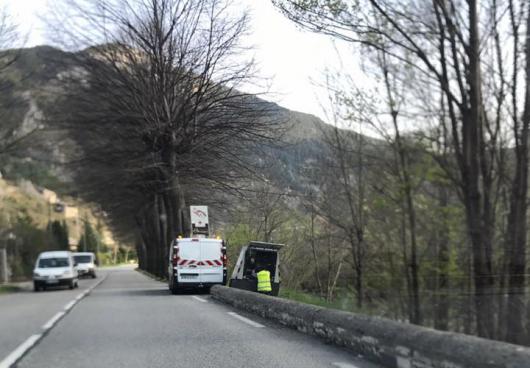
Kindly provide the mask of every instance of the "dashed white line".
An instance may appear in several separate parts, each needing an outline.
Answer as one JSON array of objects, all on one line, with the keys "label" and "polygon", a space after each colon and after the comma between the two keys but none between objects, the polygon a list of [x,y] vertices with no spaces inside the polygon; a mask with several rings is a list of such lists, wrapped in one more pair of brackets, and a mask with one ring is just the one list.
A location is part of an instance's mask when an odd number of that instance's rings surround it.
[{"label": "dashed white line", "polygon": [[0,368],[8,368],[12,366],[30,349],[37,343],[42,336],[42,334],[37,334],[31,336],[19,346],[3,360],[0,363]]},{"label": "dashed white line", "polygon": [[64,309],[65,311],[69,311],[77,302],[77,300],[74,300],[70,302],[66,305],[65,305]]},{"label": "dashed white line", "polygon": [[47,330],[54,326],[57,321],[62,318],[65,314],[64,310],[63,312],[59,312],[52,317],[47,323],[42,326],[42,329]]},{"label": "dashed white line", "polygon": [[194,299],[204,303],[207,303],[207,300],[204,299],[197,296],[192,296],[193,299],[194,297]]},{"label": "dashed white line", "polygon": [[253,321],[234,312],[228,312],[228,314],[252,326],[257,328],[261,328],[266,327],[263,325]]},{"label": "dashed white line", "polygon": [[347,363],[335,362],[331,364],[331,365],[338,368],[358,368],[358,366],[351,364]]}]

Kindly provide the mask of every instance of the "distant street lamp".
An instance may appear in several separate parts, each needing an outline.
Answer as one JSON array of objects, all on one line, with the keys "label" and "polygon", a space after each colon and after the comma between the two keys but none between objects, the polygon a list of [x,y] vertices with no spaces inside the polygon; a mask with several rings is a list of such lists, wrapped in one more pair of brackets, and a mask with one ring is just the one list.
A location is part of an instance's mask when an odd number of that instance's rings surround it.
[{"label": "distant street lamp", "polygon": [[5,238],[4,247],[0,249],[1,262],[2,278],[2,282],[5,284],[9,282],[9,277],[7,259],[7,245],[8,240],[12,240],[16,239],[16,235],[14,233],[10,232],[9,232]]}]

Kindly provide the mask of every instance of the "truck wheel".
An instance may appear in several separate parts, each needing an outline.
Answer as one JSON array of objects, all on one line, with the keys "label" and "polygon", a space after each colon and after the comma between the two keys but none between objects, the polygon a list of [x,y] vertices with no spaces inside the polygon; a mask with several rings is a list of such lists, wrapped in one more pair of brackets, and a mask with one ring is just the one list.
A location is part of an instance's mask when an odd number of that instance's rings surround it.
[{"label": "truck wheel", "polygon": [[173,282],[170,288],[170,289],[172,295],[176,295],[180,293],[180,288],[179,288],[177,283]]},{"label": "truck wheel", "polygon": [[75,285],[74,280],[71,280],[69,284],[69,286],[68,284],[70,290],[74,289]]},{"label": "truck wheel", "polygon": [[35,292],[39,292],[41,289],[39,285],[35,282],[34,283],[34,290]]}]

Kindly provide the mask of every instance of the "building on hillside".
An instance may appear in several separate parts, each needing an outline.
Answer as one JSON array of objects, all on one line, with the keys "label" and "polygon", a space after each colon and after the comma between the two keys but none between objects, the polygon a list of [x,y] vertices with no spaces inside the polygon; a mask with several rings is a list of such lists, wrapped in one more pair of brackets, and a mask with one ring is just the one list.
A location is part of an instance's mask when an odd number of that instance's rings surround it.
[{"label": "building on hillside", "polygon": [[56,193],[52,191],[47,189],[43,189],[42,192],[42,196],[46,201],[48,204],[52,205],[58,202],[58,197]]}]

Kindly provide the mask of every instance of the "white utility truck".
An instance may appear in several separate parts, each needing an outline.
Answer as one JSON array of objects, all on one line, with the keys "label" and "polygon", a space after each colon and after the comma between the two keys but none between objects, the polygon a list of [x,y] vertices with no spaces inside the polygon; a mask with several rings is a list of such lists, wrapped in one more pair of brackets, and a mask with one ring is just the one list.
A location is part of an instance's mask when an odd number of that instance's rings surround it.
[{"label": "white utility truck", "polygon": [[219,284],[226,284],[227,278],[227,262],[226,249],[224,241],[220,239],[215,239],[192,237],[194,238],[178,238],[172,241],[169,252],[168,279],[168,286],[173,295],[184,289],[199,288],[209,288],[214,285]]},{"label": "white utility truck", "polygon": [[227,263],[226,246],[224,240],[209,238],[210,232],[208,212],[208,206],[190,206],[191,231],[191,237],[187,238],[179,237],[171,242],[169,251],[168,274],[168,286],[173,295],[184,289],[199,288],[204,288],[208,289],[212,286],[218,284],[226,284],[227,280]]}]

